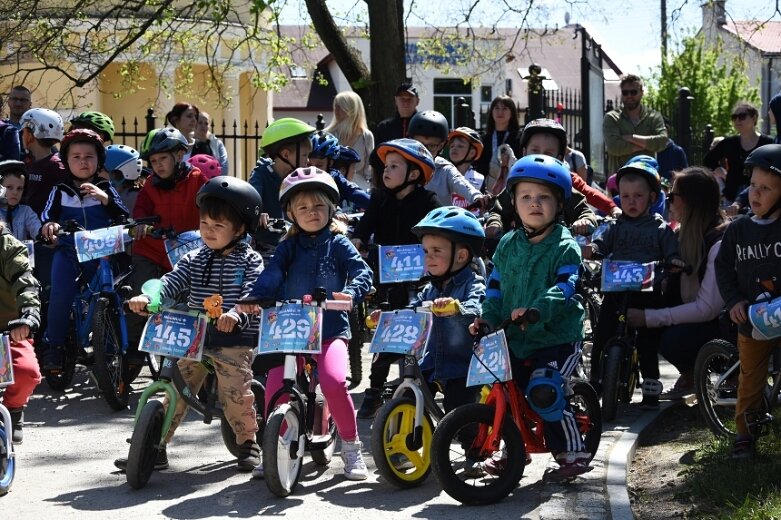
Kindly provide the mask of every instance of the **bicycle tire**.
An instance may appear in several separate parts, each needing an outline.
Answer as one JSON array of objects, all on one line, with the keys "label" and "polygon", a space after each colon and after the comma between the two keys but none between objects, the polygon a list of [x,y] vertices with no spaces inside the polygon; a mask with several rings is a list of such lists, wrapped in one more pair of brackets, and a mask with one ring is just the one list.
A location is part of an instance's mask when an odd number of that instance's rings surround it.
[{"label": "bicycle tire", "polygon": [[593,340],[595,331],[597,326],[601,303],[598,299],[598,295],[590,291],[586,293],[584,300],[584,305],[586,313],[586,317],[589,322],[589,328],[584,330],[585,334],[583,355],[581,359],[581,364],[583,368],[584,378],[591,378],[594,361],[591,355],[593,348]]},{"label": "bicycle tire", "polygon": [[[501,437],[507,453],[507,461],[497,475],[484,474],[478,478],[466,476],[463,471],[467,455],[474,461],[481,462],[491,458],[491,453],[487,456],[479,454],[480,449],[470,448],[464,449],[458,439],[459,434],[466,426],[473,426],[464,433],[469,437],[474,435],[473,430],[482,426],[490,429],[494,420],[495,411],[494,407],[482,404],[469,404],[455,409],[446,415],[437,427],[432,438],[432,469],[444,491],[453,498],[464,504],[475,505],[495,503],[508,495],[516,488],[522,477],[525,466],[525,445],[520,433],[510,416],[506,416],[502,426]],[[450,460],[455,453],[457,460]]]},{"label": "bicycle tire", "polygon": [[623,346],[616,343],[608,344],[603,355],[602,380],[602,418],[607,421],[612,421],[616,418],[619,401],[623,358]]},{"label": "bicycle tire", "polygon": [[155,400],[149,400],[142,409],[133,431],[126,469],[126,477],[129,485],[134,489],[141,489],[147,484],[151,476],[158,453],[160,444],[165,413],[162,402]]},{"label": "bicycle tire", "polygon": [[71,315],[69,315],[69,323],[66,335],[65,345],[62,368],[57,371],[47,371],[44,376],[48,386],[53,390],[60,391],[64,391],[72,385],[76,367],[79,350],[74,323]]},{"label": "bicycle tire", "polygon": [[[265,421],[262,410],[264,409],[264,397],[265,393],[263,385],[258,381],[253,379],[250,386],[254,396],[254,405],[256,412],[256,421],[258,428],[255,438],[258,445],[261,446],[263,438],[263,430],[265,425]],[[238,458],[239,454],[239,446],[236,440],[235,434],[229,422],[223,414],[220,419],[221,436],[226,447],[231,455]]]},{"label": "bicycle tire", "polygon": [[[431,472],[431,443],[434,430],[434,425],[428,413],[424,411],[422,430],[422,446],[418,449],[411,449],[411,443],[415,428],[416,403],[414,399],[401,397],[392,399],[383,404],[375,416],[372,427],[371,445],[372,453],[379,474],[393,485],[404,489],[416,487],[423,483]],[[394,456],[405,456],[412,468],[397,467],[390,459]]]},{"label": "bicycle tire", "polygon": [[639,353],[636,347],[632,347],[629,364],[623,363],[621,368],[624,372],[622,379],[627,384],[620,387],[619,398],[623,403],[630,404],[635,390],[638,386],[640,374],[639,373]]},{"label": "bicycle tire", "polygon": [[579,430],[583,436],[583,439],[586,450],[590,455],[590,459],[593,459],[599,447],[602,431],[602,415],[598,395],[591,385],[586,381],[575,381],[572,385],[572,393],[568,398],[570,408],[575,417]]},{"label": "bicycle tire", "polygon": [[7,494],[9,492],[15,476],[17,458],[9,456],[6,447],[6,433],[3,427],[0,425],[0,496]]},{"label": "bicycle tire", "polygon": [[300,478],[303,466],[303,445],[304,439],[301,433],[302,424],[298,412],[288,402],[277,407],[270,415],[266,424],[263,437],[263,457],[264,479],[269,490],[275,495],[281,497],[286,497],[294,490]]},{"label": "bicycle tire", "polygon": [[119,317],[119,311],[114,305],[113,301],[102,296],[96,303],[93,320],[92,339],[95,362],[93,367],[98,385],[106,401],[113,410],[119,411],[128,409],[131,375],[128,370],[122,350]]},{"label": "bicycle tire", "polygon": [[360,385],[363,373],[362,358],[362,352],[365,335],[363,314],[360,310],[363,304],[355,306],[349,314],[349,323],[351,334],[351,338],[348,342],[348,355],[350,371],[350,381],[349,388],[352,389]]},{"label": "bicycle tire", "polygon": [[717,436],[735,436],[735,431],[732,422],[727,422],[734,420],[735,410],[734,404],[730,405],[719,405],[719,401],[723,402],[727,399],[737,399],[737,385],[735,381],[718,389],[714,387],[715,381],[738,361],[738,352],[736,347],[728,341],[717,339],[709,342],[702,346],[698,353],[694,366],[695,390],[701,415],[712,432]]}]

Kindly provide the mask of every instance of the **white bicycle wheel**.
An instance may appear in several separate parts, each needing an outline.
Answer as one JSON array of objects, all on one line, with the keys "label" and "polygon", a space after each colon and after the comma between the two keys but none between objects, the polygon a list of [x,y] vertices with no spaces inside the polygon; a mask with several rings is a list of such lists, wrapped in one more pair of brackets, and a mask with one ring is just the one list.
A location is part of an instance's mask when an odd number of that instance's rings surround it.
[{"label": "white bicycle wheel", "polygon": [[286,497],[293,491],[299,480],[302,470],[305,445],[305,437],[298,412],[294,407],[287,403],[277,407],[268,418],[263,435],[263,457],[264,479],[270,491],[279,497]]}]

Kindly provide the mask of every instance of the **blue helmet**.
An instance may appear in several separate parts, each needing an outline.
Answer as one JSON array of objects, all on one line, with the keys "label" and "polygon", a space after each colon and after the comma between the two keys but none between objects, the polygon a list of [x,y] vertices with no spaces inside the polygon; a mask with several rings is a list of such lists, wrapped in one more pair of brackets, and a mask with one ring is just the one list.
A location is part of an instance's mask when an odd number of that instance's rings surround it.
[{"label": "blue helmet", "polygon": [[507,189],[512,193],[515,185],[522,181],[529,182],[534,182],[555,187],[557,192],[561,193],[561,201],[565,203],[570,199],[572,188],[572,181],[569,167],[559,160],[545,155],[535,154],[525,156],[518,160],[511,168],[507,179]]},{"label": "blue helmet", "polygon": [[339,145],[338,148],[338,152],[336,157],[334,160],[336,163],[345,164],[357,163],[361,161],[360,155],[357,151],[352,148],[347,146]]},{"label": "blue helmet", "polygon": [[661,190],[661,183],[660,176],[657,170],[656,160],[648,156],[638,156],[631,159],[617,171],[616,176],[617,185],[624,174],[632,172],[639,175],[647,181],[652,191],[658,194]]},{"label": "blue helmet", "polygon": [[411,230],[419,239],[428,234],[443,236],[453,242],[466,245],[473,255],[479,255],[485,241],[485,232],[475,215],[463,208],[452,206],[445,206],[431,211],[419,222]]},{"label": "blue helmet", "polygon": [[139,177],[142,171],[143,167],[139,152],[128,146],[120,144],[106,147],[106,157],[104,167],[108,172],[120,171],[126,180],[134,181]]},{"label": "blue helmet", "polygon": [[310,138],[312,146],[312,150],[310,153],[310,157],[317,158],[322,158],[335,159],[338,155],[340,146],[337,138],[333,134],[322,131],[318,131],[313,133]]}]

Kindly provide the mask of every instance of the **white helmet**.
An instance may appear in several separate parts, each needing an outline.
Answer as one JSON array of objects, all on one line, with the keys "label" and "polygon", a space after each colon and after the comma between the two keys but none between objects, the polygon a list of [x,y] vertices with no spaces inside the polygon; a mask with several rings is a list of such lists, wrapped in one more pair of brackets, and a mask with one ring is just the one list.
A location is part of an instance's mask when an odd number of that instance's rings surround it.
[{"label": "white helmet", "polygon": [[20,120],[21,128],[29,128],[36,139],[52,139],[60,141],[64,138],[64,126],[62,118],[57,112],[43,108],[32,108],[24,113]]},{"label": "white helmet", "polygon": [[106,157],[104,167],[107,171],[120,171],[125,179],[131,181],[135,181],[140,175],[142,171],[142,163],[139,152],[129,146],[121,145],[111,145],[106,148]]}]

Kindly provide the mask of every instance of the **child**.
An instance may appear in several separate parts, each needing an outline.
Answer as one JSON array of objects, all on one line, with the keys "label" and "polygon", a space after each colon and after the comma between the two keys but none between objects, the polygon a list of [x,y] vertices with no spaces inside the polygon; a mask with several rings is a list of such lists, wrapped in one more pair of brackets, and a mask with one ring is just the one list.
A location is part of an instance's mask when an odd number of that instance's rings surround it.
[{"label": "child", "polygon": [[132,214],[140,189],[136,183],[141,174],[143,167],[139,152],[129,146],[123,145],[109,145],[106,149],[106,160],[104,169],[108,174],[108,179],[113,187],[117,190],[125,205]]},{"label": "child", "polygon": [[58,238],[57,234],[63,221],[73,220],[88,230],[106,227],[114,221],[127,217],[128,213],[119,195],[109,182],[99,178],[98,173],[105,162],[105,151],[101,137],[92,130],[77,129],[69,132],[63,139],[60,152],[65,161],[68,179],[52,189],[42,216],[42,235],[44,239],[57,245],[51,267],[52,281],[45,340],[48,347],[43,355],[43,370],[49,372],[61,371],[68,321],[64,316],[63,309],[69,309],[77,291],[77,278],[81,275],[88,281],[97,269],[98,260],[78,263],[72,235]]},{"label": "child", "polygon": [[27,165],[28,174],[25,193],[22,202],[31,207],[36,214],[41,215],[46,205],[47,199],[53,187],[65,181],[67,177],[61,154],[57,154],[51,151],[63,138],[63,124],[61,116],[52,110],[40,108],[33,108],[24,113],[20,121],[22,126],[21,135],[22,145],[29,154],[29,161]]},{"label": "child", "polygon": [[23,162],[9,160],[0,162],[0,178],[5,191],[6,207],[0,208],[0,217],[6,224],[8,231],[19,241],[34,240],[40,231],[41,227],[41,220],[29,206],[20,204],[23,194],[25,185],[26,169]]},{"label": "child", "polygon": [[337,170],[348,180],[352,182],[356,182],[353,179],[355,175],[357,165],[361,162],[361,157],[356,150],[347,146],[340,145],[339,150],[336,156],[333,160],[333,168]]},{"label": "child", "polygon": [[[187,253],[162,280],[162,298],[175,299],[183,295],[187,295],[187,305],[192,310],[203,311],[203,300],[218,292],[223,298],[223,313],[209,329],[205,344],[204,354],[210,357],[216,368],[219,397],[226,417],[234,432],[239,449],[237,470],[248,472],[260,463],[260,449],[255,439],[257,427],[254,397],[251,391],[253,348],[256,343],[257,323],[247,315],[236,311],[234,307],[263,269],[262,257],[241,240],[247,234],[253,234],[258,224],[263,203],[256,190],[243,180],[222,176],[210,180],[198,192],[196,200],[200,216],[199,227],[204,244],[201,248]],[[178,365],[184,379],[194,394],[198,393],[207,373],[201,363],[181,358]],[[171,427],[155,464],[157,470],[168,466],[166,447],[187,411],[187,403],[179,398]],[[135,313],[144,314],[149,300],[144,294],[130,298],[129,306]],[[128,459],[120,458],[115,461],[116,466],[124,470]]]},{"label": "child", "polygon": [[[299,299],[319,287],[325,287],[329,298],[360,302],[371,288],[372,272],[344,234],[346,226],[333,219],[339,197],[338,189],[330,174],[313,167],[296,169],[282,181],[279,197],[279,201],[293,225],[266,268],[251,287],[249,298],[270,298]],[[342,456],[345,476],[351,480],[365,480],[368,476],[367,468],[362,458],[353,402],[347,390],[346,377],[349,363],[346,340],[350,338],[348,312],[325,311],[322,328],[322,353],[314,356],[318,365],[319,381],[342,440]],[[265,393],[267,409],[273,395],[282,385],[283,367],[277,367],[269,370]],[[237,305],[240,312],[256,312],[256,305]],[[263,478],[263,466],[259,465],[252,475]]]},{"label": "child", "polygon": [[41,379],[38,363],[33,347],[29,339],[40,323],[40,315],[39,284],[32,274],[28,259],[26,247],[13,237],[1,222],[0,225],[0,329],[9,330],[11,351],[15,383],[5,388],[2,402],[9,410],[12,422],[12,441],[16,444],[23,443],[23,429],[24,409],[33,391]]},{"label": "child", "polygon": [[[388,246],[418,243],[418,238],[411,230],[428,212],[441,206],[436,195],[422,187],[433,175],[434,163],[432,156],[423,144],[413,139],[397,139],[381,144],[376,151],[385,168],[382,178],[383,187],[373,192],[369,206],[353,234],[353,244],[362,251],[372,235],[375,244]],[[390,364],[396,356],[381,354],[374,357],[370,378],[370,386],[366,392],[357,418],[372,418],[382,403],[380,395],[390,369]],[[410,300],[407,289],[402,284],[394,286],[378,286],[378,292],[386,294],[391,310],[406,307]]]},{"label": "child", "polygon": [[103,113],[95,111],[84,111],[76,117],[70,120],[71,125],[70,130],[79,128],[93,130],[101,137],[104,143],[108,143],[113,141],[115,130],[113,121],[110,117]]},{"label": "child", "polygon": [[[596,255],[614,260],[628,260],[639,262],[663,261],[683,267],[685,263],[680,259],[677,238],[666,222],[657,213],[651,214],[650,209],[661,192],[660,178],[657,171],[645,162],[637,161],[623,167],[617,172],[617,182],[622,204],[623,214],[585,249],[584,253],[587,258]],[[659,367],[657,350],[661,329],[639,328],[637,332],[636,345],[638,349],[640,369],[643,377],[643,409],[657,409],[662,386],[659,377]],[[615,334],[621,296],[614,294],[606,294],[602,304],[592,350],[592,380],[597,387],[601,376],[599,371],[601,354],[606,342]],[[659,294],[631,294],[630,307],[642,309],[660,307]]]},{"label": "child", "polygon": [[[580,249],[567,229],[558,223],[565,204],[572,191],[571,177],[568,167],[558,159],[542,155],[530,155],[517,160],[508,174],[507,186],[519,224],[513,231],[503,236],[493,257],[494,268],[489,278],[481,319],[475,322],[470,332],[475,333],[482,320],[494,327],[508,317],[516,319],[532,307],[540,312],[539,322],[521,328],[509,327],[506,331],[513,377],[522,390],[531,385],[547,398],[553,393],[559,396],[554,406],[537,400],[537,391],[526,395],[530,405],[543,418],[546,443],[560,466],[559,475],[570,476],[586,472],[592,454],[586,453],[581,435],[571,435],[579,430],[564,395],[566,384],[561,380],[569,378],[577,366],[581,353],[584,311],[574,296],[578,270],[581,262]],[[481,465],[472,465],[470,472],[492,471],[497,462],[493,457]]]},{"label": "child", "polygon": [[[466,127],[461,127],[451,131],[448,135],[448,142],[449,158],[456,168],[473,187],[479,191],[482,191],[484,180],[484,174],[477,172],[471,165],[481,157],[484,147],[478,133],[473,129]],[[463,207],[467,206],[466,200],[459,195],[453,193],[452,200],[452,204],[456,206]]]},{"label": "child", "polygon": [[772,300],[781,296],[781,247],[779,243],[781,231],[781,144],[768,144],[760,147],[751,152],[744,163],[751,168],[749,203],[754,216],[741,218],[732,222],[726,231],[715,263],[718,286],[729,311],[731,320],[739,326],[738,347],[741,365],[735,416],[737,434],[732,451],[732,457],[738,459],[749,458],[754,454],[755,442],[745,416],[760,409],[768,374],[768,360],[775,348],[781,346],[781,338],[761,339],[747,318],[748,306],[756,302]]},{"label": "child", "polygon": [[369,194],[363,190],[356,184],[346,179],[339,170],[334,167],[334,162],[339,155],[340,147],[338,140],[330,133],[319,131],[310,136],[312,148],[308,158],[308,164],[327,172],[332,176],[337,185],[340,195],[340,206],[347,204],[354,208],[362,210],[367,207],[370,199]]}]

